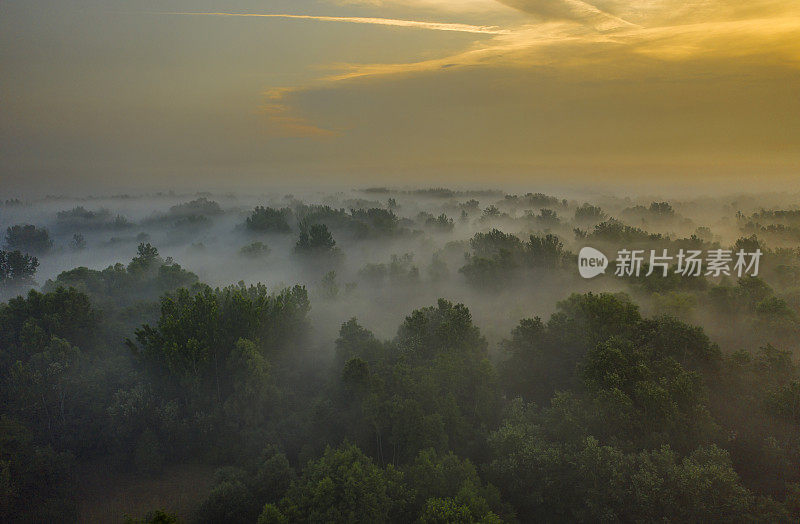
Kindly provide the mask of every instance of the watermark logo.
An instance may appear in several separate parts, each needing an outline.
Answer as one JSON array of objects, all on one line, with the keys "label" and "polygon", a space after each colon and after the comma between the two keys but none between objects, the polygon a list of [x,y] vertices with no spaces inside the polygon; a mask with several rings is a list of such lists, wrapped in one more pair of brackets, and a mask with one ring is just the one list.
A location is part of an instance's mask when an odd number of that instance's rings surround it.
[{"label": "watermark logo", "polygon": [[590,279],[604,273],[609,264],[609,260],[603,253],[596,249],[591,247],[584,247],[579,251],[578,261],[580,274],[583,278]]},{"label": "watermark logo", "polygon": [[[622,249],[617,252],[614,275],[618,277],[649,277],[655,273],[662,277],[667,277],[670,272],[684,276],[708,276],[712,277],[731,276],[741,277],[745,275],[758,276],[762,253],[759,248],[752,252],[713,249],[706,251],[681,249],[671,254],[667,249],[657,250],[650,250],[648,255],[645,250],[636,250]],[[608,258],[600,251],[591,247],[584,247],[580,250],[578,258],[579,272],[583,278],[590,279],[604,273],[609,264]]]}]

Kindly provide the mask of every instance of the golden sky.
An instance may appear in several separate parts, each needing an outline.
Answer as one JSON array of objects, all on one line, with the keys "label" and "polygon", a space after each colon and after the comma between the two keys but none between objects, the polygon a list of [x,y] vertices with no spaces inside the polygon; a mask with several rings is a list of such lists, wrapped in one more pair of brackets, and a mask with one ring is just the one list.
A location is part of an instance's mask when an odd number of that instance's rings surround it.
[{"label": "golden sky", "polygon": [[406,0],[150,1],[21,2],[0,4],[1,139],[0,174],[9,184],[81,184],[187,186],[256,185],[290,181],[380,185],[458,181],[488,185],[511,183],[652,180],[655,184],[701,178],[760,183],[769,180],[797,180],[800,173],[800,5],[796,0],[596,0]]}]

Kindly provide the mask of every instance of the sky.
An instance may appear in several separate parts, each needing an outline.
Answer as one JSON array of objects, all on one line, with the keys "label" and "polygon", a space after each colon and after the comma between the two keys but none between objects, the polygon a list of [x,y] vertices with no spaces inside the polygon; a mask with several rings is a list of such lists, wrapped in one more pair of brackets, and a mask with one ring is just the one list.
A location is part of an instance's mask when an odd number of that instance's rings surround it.
[{"label": "sky", "polygon": [[782,188],[800,181],[800,4],[795,0],[495,0],[402,0],[150,1],[7,0],[0,5],[0,193],[145,189],[226,189],[289,186],[368,186],[445,185],[499,186],[649,184],[655,187],[683,186]]}]

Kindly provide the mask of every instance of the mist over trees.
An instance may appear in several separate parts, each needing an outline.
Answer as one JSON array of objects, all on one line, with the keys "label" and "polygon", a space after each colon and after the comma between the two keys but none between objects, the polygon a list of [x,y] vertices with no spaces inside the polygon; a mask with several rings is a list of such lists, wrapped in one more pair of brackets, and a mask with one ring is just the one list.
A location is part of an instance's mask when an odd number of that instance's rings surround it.
[{"label": "mist over trees", "polygon": [[[117,521],[140,522],[655,522],[792,522],[800,518],[800,249],[797,244],[798,212],[789,195],[742,196],[707,200],[524,194],[439,188],[414,190],[373,188],[361,191],[280,195],[155,195],[6,201],[0,208],[5,234],[0,266],[0,519],[4,522]],[[614,256],[620,249],[762,252],[758,274],[683,275],[673,260],[664,276],[645,259],[640,275],[614,275]],[[577,252],[586,245],[610,255],[609,270],[589,281],[579,277]],[[188,480],[177,474],[192,466]]]}]

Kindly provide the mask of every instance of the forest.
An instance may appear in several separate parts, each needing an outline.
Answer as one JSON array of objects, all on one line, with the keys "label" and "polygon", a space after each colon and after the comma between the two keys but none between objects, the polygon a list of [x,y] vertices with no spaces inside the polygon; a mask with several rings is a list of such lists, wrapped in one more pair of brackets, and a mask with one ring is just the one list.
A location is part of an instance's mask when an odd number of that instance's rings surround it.
[{"label": "forest", "polygon": [[[372,523],[683,522],[796,522],[800,517],[800,215],[796,196],[785,193],[676,198],[476,189],[375,187],[341,191],[300,191],[294,194],[164,193],[3,200],[0,213],[0,522],[253,523],[357,522]],[[614,255],[621,250],[762,252],[757,272],[687,275],[670,266],[649,275],[614,274]],[[578,251],[587,245],[609,255],[610,269],[591,280],[578,275]]]}]

